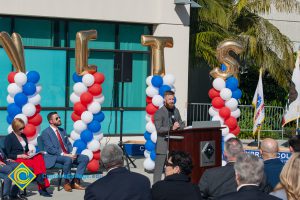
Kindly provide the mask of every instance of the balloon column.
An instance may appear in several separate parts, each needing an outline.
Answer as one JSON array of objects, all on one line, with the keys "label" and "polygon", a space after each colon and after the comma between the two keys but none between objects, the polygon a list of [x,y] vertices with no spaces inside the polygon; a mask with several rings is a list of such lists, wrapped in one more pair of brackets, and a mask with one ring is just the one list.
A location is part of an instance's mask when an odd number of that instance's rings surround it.
[{"label": "balloon column", "polygon": [[215,68],[209,73],[215,78],[213,84],[213,88],[210,89],[208,94],[212,101],[212,105],[209,109],[209,113],[212,118],[212,121],[220,121],[221,125],[223,125],[222,134],[224,141],[228,140],[229,138],[237,136],[240,132],[240,127],[238,126],[237,119],[241,113],[238,107],[238,100],[241,98],[242,94],[241,90],[238,87],[238,80],[236,77],[238,72],[237,68],[239,63],[229,55],[229,51],[234,51],[237,55],[243,50],[242,45],[234,41],[225,41],[220,44],[217,49],[217,57],[219,61],[224,63],[221,69]]},{"label": "balloon column", "polygon": [[75,83],[73,87],[73,92],[70,97],[71,102],[74,104],[73,112],[71,117],[74,122],[72,131],[70,137],[74,142],[72,147],[77,147],[77,154],[83,154],[88,156],[90,161],[87,167],[90,172],[95,172],[99,170],[100,150],[100,141],[103,137],[103,133],[101,133],[101,123],[105,118],[104,114],[101,110],[101,105],[104,101],[104,97],[102,93],[102,88],[101,84],[104,82],[105,78],[103,74],[96,71],[96,66],[87,66],[87,45],[88,39],[96,39],[98,33],[94,30],[89,31],[81,31],[77,33],[76,40],[76,71],[73,75],[73,80]]},{"label": "balloon column", "polygon": [[21,38],[19,34],[13,33],[11,37],[5,32],[1,32],[0,37],[1,43],[10,59],[13,65],[16,69],[16,72],[10,72],[8,76],[8,82],[10,83],[7,88],[8,93],[7,100],[8,104],[7,109],[8,114],[6,119],[9,125],[8,129],[8,133],[12,132],[11,124],[14,118],[19,118],[23,120],[25,124],[24,133],[28,139],[29,143],[29,150],[36,151],[37,141],[37,137],[40,130],[40,125],[42,122],[42,118],[40,114],[41,107],[40,104],[41,99],[40,92],[42,88],[38,83],[40,76],[38,72],[34,71],[29,71],[26,73],[25,69],[24,50]]},{"label": "balloon column", "polygon": [[147,106],[146,107],[146,116],[145,118],[147,122],[146,127],[146,132],[144,133],[144,137],[146,141],[145,146],[144,157],[145,155],[144,168],[147,170],[153,170],[155,166],[156,153],[155,150],[157,138],[157,132],[154,123],[154,115],[157,110],[164,105],[164,99],[163,99],[165,91],[171,90],[175,91],[174,85],[175,81],[175,77],[170,74],[165,74],[164,57],[164,53],[163,51],[164,47],[173,47],[173,39],[170,37],[159,37],[142,35],[141,39],[141,43],[146,46],[151,46],[152,50],[152,72],[153,76],[147,77],[146,82],[147,86],[146,91],[147,96],[146,99]]}]

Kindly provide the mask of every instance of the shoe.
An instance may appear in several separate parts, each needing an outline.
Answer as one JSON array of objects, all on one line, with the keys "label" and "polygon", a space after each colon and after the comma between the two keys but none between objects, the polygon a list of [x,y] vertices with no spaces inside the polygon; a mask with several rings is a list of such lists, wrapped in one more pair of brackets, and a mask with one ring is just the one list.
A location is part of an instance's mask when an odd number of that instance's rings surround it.
[{"label": "shoe", "polygon": [[47,197],[52,197],[52,195],[45,189],[41,190],[39,190],[39,194],[42,196]]},{"label": "shoe", "polygon": [[[12,200],[27,200],[27,199],[24,195],[18,194],[16,195],[14,195],[9,198]],[[3,199],[5,199],[4,197]]]},{"label": "shoe", "polygon": [[72,192],[72,188],[70,183],[65,183],[63,187],[66,192]]},{"label": "shoe", "polygon": [[85,190],[85,187],[82,186],[78,183],[75,182],[71,185],[72,189],[81,190]]}]

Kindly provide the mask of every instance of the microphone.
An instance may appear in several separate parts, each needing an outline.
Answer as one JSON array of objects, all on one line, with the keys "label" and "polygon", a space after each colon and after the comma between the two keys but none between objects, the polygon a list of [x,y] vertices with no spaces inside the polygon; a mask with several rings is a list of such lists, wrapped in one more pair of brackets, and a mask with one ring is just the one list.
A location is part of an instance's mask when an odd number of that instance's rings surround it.
[{"label": "microphone", "polygon": [[175,123],[175,117],[173,113],[171,116],[172,125],[173,124]]}]

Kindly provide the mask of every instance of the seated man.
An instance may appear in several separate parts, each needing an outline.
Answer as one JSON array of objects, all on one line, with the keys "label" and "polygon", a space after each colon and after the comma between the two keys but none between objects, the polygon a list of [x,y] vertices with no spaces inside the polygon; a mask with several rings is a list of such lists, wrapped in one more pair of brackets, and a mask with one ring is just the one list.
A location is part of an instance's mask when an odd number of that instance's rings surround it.
[{"label": "seated man", "polygon": [[[47,116],[48,121],[50,126],[44,130],[41,135],[44,144],[44,148],[47,153],[44,158],[45,158],[46,167],[49,168],[53,167],[56,163],[63,164],[63,171],[65,179],[64,190],[68,192],[72,192],[72,189],[84,190],[85,188],[80,185],[80,180],[83,175],[89,160],[88,156],[80,154],[81,155],[73,155],[69,153],[72,151],[72,146],[68,139],[67,135],[64,129],[60,128],[61,122],[59,115],[55,112],[50,112]],[[70,182],[69,178],[71,177],[71,171],[72,163],[78,164],[76,173],[74,179]]]},{"label": "seated man", "polygon": [[122,149],[118,145],[114,144],[107,144],[101,152],[101,160],[103,165],[108,172],[106,176],[96,181],[87,187],[84,198],[86,200],[151,200],[150,187],[150,182],[148,178],[143,175],[133,172],[128,171],[124,166],[124,157]]}]

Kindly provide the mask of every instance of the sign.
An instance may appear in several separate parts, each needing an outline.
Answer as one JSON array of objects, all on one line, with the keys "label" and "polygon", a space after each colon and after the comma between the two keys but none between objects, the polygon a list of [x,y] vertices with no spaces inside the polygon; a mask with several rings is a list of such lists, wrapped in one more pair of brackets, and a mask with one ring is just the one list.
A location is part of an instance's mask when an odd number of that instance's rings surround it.
[{"label": "sign", "polygon": [[[291,156],[291,153],[289,152],[278,152],[277,157],[282,161],[280,162],[286,163]],[[261,158],[260,151],[258,150],[245,150],[245,152],[252,154]]]},{"label": "sign", "polygon": [[23,163],[21,163],[7,176],[22,190],[24,190],[36,177],[34,173]]}]

